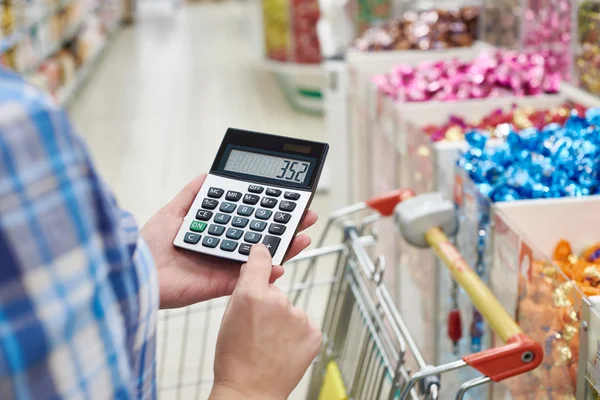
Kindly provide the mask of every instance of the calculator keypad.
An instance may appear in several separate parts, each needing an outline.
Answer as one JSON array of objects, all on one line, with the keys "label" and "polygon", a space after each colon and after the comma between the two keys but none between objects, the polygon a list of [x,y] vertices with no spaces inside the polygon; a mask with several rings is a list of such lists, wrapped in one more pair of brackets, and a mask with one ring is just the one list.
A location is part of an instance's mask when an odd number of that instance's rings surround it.
[{"label": "calculator keypad", "polygon": [[276,189],[268,188],[266,191],[266,195],[269,196],[278,197],[281,195],[282,191],[278,189]]},{"label": "calculator keypad", "polygon": [[218,199],[219,198],[223,195],[224,191],[223,189],[211,187],[211,189],[210,187],[207,194],[208,196],[209,197]]},{"label": "calculator keypad", "polygon": [[272,213],[272,211],[264,209],[258,209],[255,214],[255,217],[262,220],[267,220],[271,217]]},{"label": "calculator keypad", "polygon": [[243,203],[253,205],[257,204],[260,198],[258,195],[248,194],[246,194],[243,199]]},{"label": "calculator keypad", "polygon": [[205,198],[202,203],[202,208],[209,209],[207,210],[211,210],[215,209],[218,204],[218,201],[213,199]]},{"label": "calculator keypad", "polygon": [[291,214],[289,214],[281,212],[276,212],[274,217],[274,221],[280,223],[285,223],[289,222],[290,218],[291,218]]},{"label": "calculator keypad", "polygon": [[202,242],[202,245],[209,248],[215,248],[218,244],[220,240],[220,239],[213,237],[209,236],[205,236]]},{"label": "calculator keypad", "polygon": [[222,212],[228,213],[232,213],[235,209],[237,207],[235,204],[227,202],[222,202],[220,208],[218,209]]},{"label": "calculator keypad", "polygon": [[227,195],[226,196],[226,200],[230,201],[234,201],[236,202],[240,200],[242,196],[242,193],[234,191],[228,191]]},{"label": "calculator keypad", "polygon": [[199,241],[201,237],[201,235],[195,233],[189,232],[187,232],[184,237],[184,242],[190,244],[197,244]]},{"label": "calculator keypad", "polygon": [[270,234],[281,235],[285,232],[286,227],[284,225],[276,224],[271,224],[268,231]]},{"label": "calculator keypad", "polygon": [[266,197],[264,197],[261,201],[261,206],[267,208],[273,208],[276,206],[277,202],[277,200],[272,198]]},{"label": "calculator keypad", "polygon": [[243,216],[251,216],[256,208],[249,206],[242,206],[242,205],[238,207],[238,212],[237,210],[238,215]]},{"label": "calculator keypad", "polygon": [[209,221],[211,218],[213,214],[213,212],[211,211],[202,210],[198,210],[196,214],[196,219],[203,221]]},{"label": "calculator keypad", "polygon": [[254,220],[254,221],[251,222],[250,227],[251,230],[262,232],[265,228],[267,224],[267,222]]},{"label": "calculator keypad", "polygon": [[228,240],[223,240],[221,244],[220,249],[225,251],[232,252],[236,249],[238,244],[236,241]]},{"label": "calculator keypad", "polygon": [[[228,187],[220,186],[215,179],[209,185],[194,203],[197,208],[190,221],[186,223],[178,240],[192,247],[211,249],[208,253],[218,255],[219,251],[231,253],[235,252],[236,256],[230,256],[234,259],[249,255],[251,246],[258,243],[263,243],[274,257],[283,240],[287,246],[291,235],[286,231],[295,229],[298,219],[292,214],[297,207],[296,201],[305,204],[300,193],[272,188],[267,186],[251,185],[241,186],[236,183]],[[274,262],[280,262],[282,255],[274,258]],[[294,221],[294,226],[288,227],[290,221]]]},{"label": "calculator keypad", "polygon": [[256,185],[249,185],[248,190],[248,192],[254,193],[258,193],[259,194],[263,192],[264,191],[264,187]]},{"label": "calculator keypad", "polygon": [[242,229],[236,228],[230,228],[227,230],[226,237],[228,238],[237,240],[241,238],[244,232]]},{"label": "calculator keypad", "polygon": [[225,231],[225,227],[221,225],[211,224],[208,231],[209,234],[217,236],[221,236],[224,232]]},{"label": "calculator keypad", "polygon": [[248,218],[238,217],[234,217],[232,222],[232,226],[240,228],[245,228],[249,221],[249,219]]},{"label": "calculator keypad", "polygon": [[289,201],[282,201],[280,204],[279,209],[282,211],[286,211],[290,212],[294,210],[296,206],[296,203]]},{"label": "calculator keypad", "polygon": [[221,224],[226,224],[230,221],[231,217],[231,216],[227,214],[217,213],[214,219],[215,222]]}]

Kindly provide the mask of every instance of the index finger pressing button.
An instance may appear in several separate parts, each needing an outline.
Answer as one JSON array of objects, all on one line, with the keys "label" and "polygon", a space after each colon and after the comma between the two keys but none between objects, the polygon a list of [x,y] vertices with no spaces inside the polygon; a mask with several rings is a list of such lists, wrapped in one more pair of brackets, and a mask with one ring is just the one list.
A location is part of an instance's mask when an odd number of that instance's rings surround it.
[{"label": "index finger pressing button", "polygon": [[272,236],[266,235],[262,243],[265,245],[265,246],[269,251],[272,257],[274,255],[280,242],[280,238]]}]

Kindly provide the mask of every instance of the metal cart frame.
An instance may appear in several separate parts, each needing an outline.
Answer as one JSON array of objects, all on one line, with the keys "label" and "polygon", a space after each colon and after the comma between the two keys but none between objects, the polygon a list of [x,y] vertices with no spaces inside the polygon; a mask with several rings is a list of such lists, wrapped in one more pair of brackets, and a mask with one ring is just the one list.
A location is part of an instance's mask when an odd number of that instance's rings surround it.
[{"label": "metal cart frame", "polygon": [[[425,237],[428,244],[446,266],[455,280],[465,291],[491,328],[505,344],[499,347],[468,355],[447,364],[432,366],[427,363],[383,280],[386,269],[385,260],[381,257],[372,259],[367,249],[376,243],[376,237],[370,229],[375,222],[392,215],[397,204],[415,196],[410,190],[397,190],[382,196],[341,209],[331,215],[315,249],[305,252],[286,264],[286,270],[292,268],[292,283],[285,289],[293,304],[298,305],[304,295],[303,308],[307,308],[312,290],[317,287],[330,287],[322,325],[323,349],[313,364],[306,398],[311,400],[438,399],[442,392],[442,377],[445,373],[462,368],[476,368],[482,375],[463,383],[454,397],[461,400],[469,390],[492,381],[496,382],[534,369],[543,361],[542,347],[526,336],[516,322],[512,319],[493,294],[461,256],[441,229],[434,227],[428,230]],[[325,255],[337,255],[333,276],[323,280],[316,280],[317,260]],[[324,246],[327,235],[333,227],[341,228],[343,235],[342,243]],[[182,382],[181,366],[179,383],[169,388],[159,387],[159,392],[176,388],[180,399],[181,388],[186,385],[200,385],[209,381],[200,377],[189,383]],[[374,211],[357,223],[351,220],[349,216],[365,210]],[[306,261],[308,265],[298,281],[299,264]],[[188,330],[187,320],[193,316],[187,309],[183,314],[186,319],[184,331]],[[408,365],[409,358],[416,367],[413,371]],[[165,343],[161,350],[164,354],[168,349]],[[180,354],[187,353],[184,346]],[[203,346],[207,344],[205,334]],[[207,310],[213,309],[208,303]]]}]

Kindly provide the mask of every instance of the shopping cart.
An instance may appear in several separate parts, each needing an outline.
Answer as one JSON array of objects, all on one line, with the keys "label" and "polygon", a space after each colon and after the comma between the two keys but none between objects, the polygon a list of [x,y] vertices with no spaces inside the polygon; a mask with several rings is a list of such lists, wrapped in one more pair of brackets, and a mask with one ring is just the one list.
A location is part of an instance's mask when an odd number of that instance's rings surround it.
[{"label": "shopping cart", "polygon": [[[466,263],[450,242],[445,232],[452,232],[456,225],[453,206],[436,194],[417,197],[410,191],[398,190],[377,198],[341,209],[331,215],[315,249],[307,251],[286,264],[287,286],[283,288],[293,303],[305,309],[313,319],[322,320],[323,347],[301,389],[305,391],[293,398],[315,400],[356,400],[464,398],[469,390],[492,381],[498,381],[533,370],[542,362],[543,354],[541,346],[528,338],[487,287]],[[394,214],[403,237],[411,244],[430,246],[446,266],[456,281],[466,292],[492,329],[505,344],[500,347],[486,350],[443,365],[433,366],[427,363],[384,282],[386,268],[384,257],[371,257],[370,250],[377,242],[374,226],[376,222]],[[203,371],[212,370],[212,344],[216,338],[218,324],[213,320],[215,311],[224,309],[227,300],[219,299],[182,310],[169,312],[162,316],[163,329],[159,341],[159,393],[166,398],[207,398],[211,378],[203,378]],[[463,383],[457,392],[450,395],[443,393],[443,374],[462,368],[475,368],[482,375]],[[341,228],[343,240],[339,243],[324,245],[333,227]],[[183,336],[181,341],[168,340],[171,325],[177,326]],[[198,360],[191,350],[190,337],[199,352],[199,362],[192,366],[191,359]],[[358,223],[349,216],[368,212]],[[316,264],[328,257],[335,257],[336,262]],[[171,343],[177,343],[179,348],[172,348]],[[197,340],[199,331],[203,335]]]}]

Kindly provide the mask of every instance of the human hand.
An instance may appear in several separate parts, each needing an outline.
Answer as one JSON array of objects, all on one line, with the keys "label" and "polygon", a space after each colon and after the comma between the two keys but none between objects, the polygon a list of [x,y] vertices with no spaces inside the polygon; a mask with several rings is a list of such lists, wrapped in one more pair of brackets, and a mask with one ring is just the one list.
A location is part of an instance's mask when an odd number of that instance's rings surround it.
[{"label": "human hand", "polygon": [[308,318],[304,311],[293,306],[285,295],[273,285],[269,284],[272,259],[267,249],[262,245],[254,245],[252,249],[247,263],[242,266],[240,277],[224,314],[216,346],[214,370],[215,379],[210,399],[282,400],[287,398],[298,383],[320,350],[322,337],[320,331]]},{"label": "human hand", "polygon": [[[160,308],[176,308],[231,294],[236,284],[240,269],[240,263],[177,248],[173,245],[173,241],[185,217],[205,179],[207,174],[203,174],[191,182],[172,200],[154,215],[141,230],[141,234],[149,246],[154,258],[158,272],[160,293]],[[293,257],[310,245],[310,237],[303,235],[298,235],[293,241],[284,261]],[[308,211],[299,226],[299,231],[305,230],[316,222],[317,216],[316,212]],[[270,280],[271,284],[283,275],[284,271],[281,266],[272,266]]]}]

